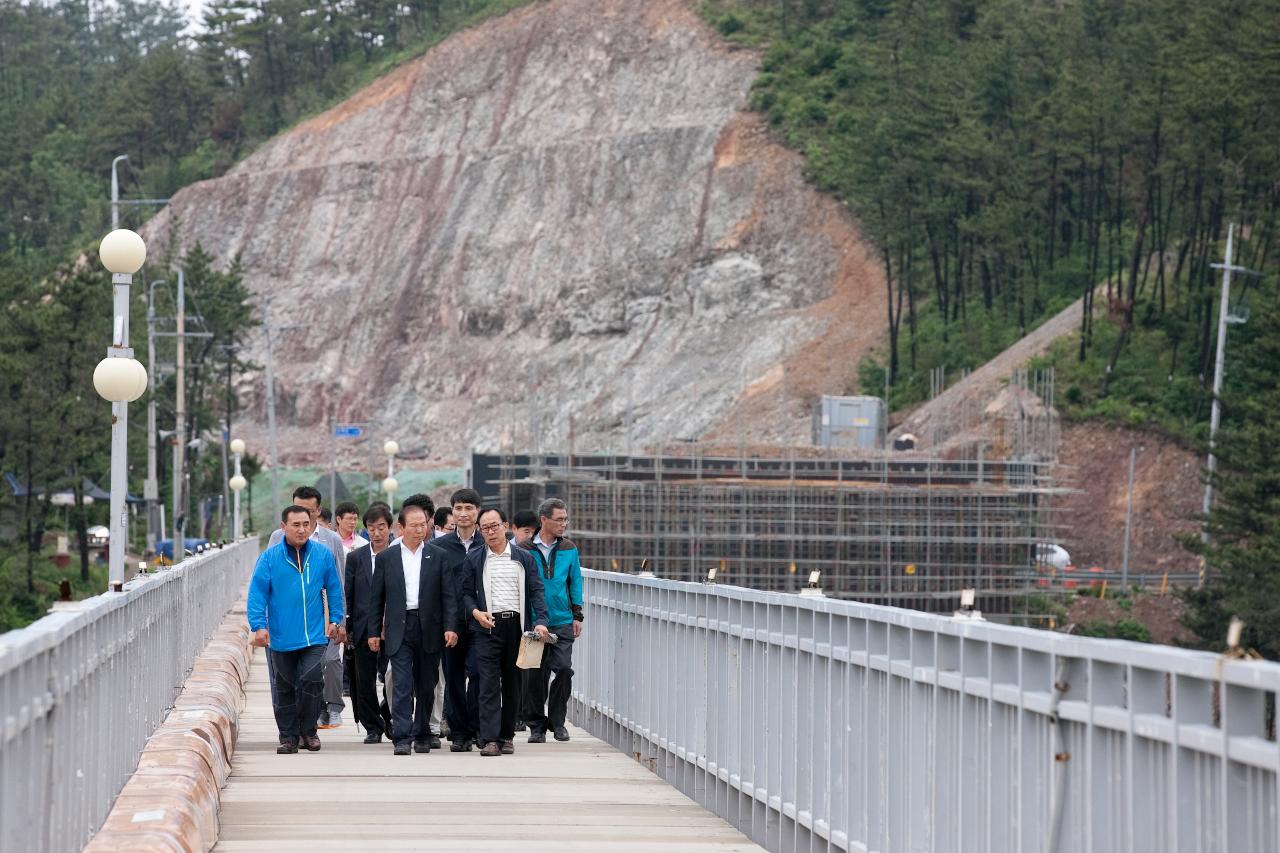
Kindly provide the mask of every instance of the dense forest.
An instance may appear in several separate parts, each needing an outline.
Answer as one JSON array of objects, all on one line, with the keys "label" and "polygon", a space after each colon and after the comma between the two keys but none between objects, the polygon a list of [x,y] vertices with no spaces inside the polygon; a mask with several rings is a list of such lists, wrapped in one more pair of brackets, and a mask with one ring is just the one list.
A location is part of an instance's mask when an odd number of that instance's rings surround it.
[{"label": "dense forest", "polygon": [[[0,363],[7,406],[0,408],[0,472],[13,478],[0,493],[0,527],[8,544],[0,558],[0,631],[42,615],[64,573],[47,562],[46,529],[69,529],[79,569],[69,573],[78,596],[102,590],[106,573],[90,563],[86,527],[105,518],[106,506],[85,500],[86,480],[101,486],[108,481],[110,411],[91,386],[92,371],[110,338],[110,283],[92,251],[110,226],[110,166],[115,155],[129,155],[119,170],[122,198],[162,200],[192,181],[217,176],[270,136],[335,101],[461,26],[519,4],[513,0],[415,0],[409,3],[355,0],[316,5],[290,0],[224,0],[205,4],[203,21],[188,21],[181,6],[159,0],[58,0],[51,2],[0,1],[0,296],[7,307],[0,319]],[[131,337],[138,358],[146,359],[147,298],[152,281],[161,331],[172,331],[175,295],[173,268],[180,261],[186,272],[188,327],[209,336],[188,341],[186,434],[197,439],[187,453],[194,498],[221,493],[220,449],[203,440],[238,417],[239,403],[226,385],[232,374],[250,368],[239,353],[254,331],[253,309],[236,267],[217,269],[199,246],[178,260],[164,246],[150,246],[148,264],[134,280]],[[146,454],[144,399],[130,408],[130,492],[141,494]],[[173,429],[173,376],[157,375],[158,422]],[[122,209],[122,225],[136,226],[157,208],[131,204]],[[170,451],[167,443],[159,454],[161,495],[168,494]],[[186,509],[189,533],[198,533],[200,508],[195,498]],[[173,337],[160,339],[158,361],[173,362]],[[58,492],[74,497],[71,506],[55,506]]]},{"label": "dense forest", "polygon": [[[978,366],[1047,316],[1078,300],[1105,300],[1106,327],[1084,310],[1074,356],[1097,375],[1067,367],[1074,402],[1103,400],[1130,374],[1121,398],[1165,410],[1185,427],[1201,419],[1214,345],[1215,279],[1210,263],[1220,261],[1228,223],[1237,223],[1237,262],[1266,272],[1275,264],[1280,178],[1280,3],[1174,0],[717,0],[704,6],[708,18],[727,36],[765,49],[753,101],[785,140],[805,153],[813,180],[848,201],[878,249],[890,291],[886,364],[897,403],[916,402],[928,392],[928,370],[941,365],[950,373]],[[1163,343],[1130,358],[1137,331],[1155,333]],[[1157,357],[1158,387],[1145,389],[1147,355]]]},{"label": "dense forest", "polygon": [[1123,425],[1160,429],[1202,451],[1206,448],[1221,274],[1228,225],[1235,223],[1235,262],[1264,275],[1236,278],[1232,312],[1250,319],[1231,330],[1211,544],[1186,543],[1206,556],[1214,582],[1194,595],[1196,629],[1212,640],[1223,637],[1230,613],[1244,616],[1248,642],[1277,657],[1280,545],[1280,482],[1273,473],[1280,428],[1273,422],[1280,322],[1275,293],[1280,172],[1280,1],[1201,3],[1190,0],[708,0],[702,11],[720,33],[764,52],[753,100],[780,138],[805,154],[812,180],[848,203],[880,254],[889,293],[885,357],[862,367],[862,387],[879,394],[887,376],[896,408],[922,400],[930,392],[929,372],[939,367],[951,376],[980,365],[1052,314],[1082,299],[1078,336],[1055,349],[1060,405],[1069,417],[1105,417]]}]

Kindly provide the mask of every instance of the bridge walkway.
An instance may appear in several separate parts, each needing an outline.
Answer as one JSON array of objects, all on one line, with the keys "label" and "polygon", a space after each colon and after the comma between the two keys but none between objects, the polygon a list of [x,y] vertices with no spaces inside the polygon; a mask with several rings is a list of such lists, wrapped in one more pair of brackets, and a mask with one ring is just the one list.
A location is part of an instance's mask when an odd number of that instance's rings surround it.
[{"label": "bridge walkway", "polygon": [[426,755],[392,756],[390,744],[366,745],[347,714],[342,728],[321,732],[322,751],[281,757],[275,753],[277,735],[271,710],[264,655],[259,651],[254,658],[231,776],[222,793],[218,852],[251,851],[449,850],[526,851],[532,848],[560,851],[646,851],[720,853],[761,849],[732,827],[611,746],[574,727],[571,742],[531,745],[517,732],[515,755],[481,759],[478,753],[432,752]]}]

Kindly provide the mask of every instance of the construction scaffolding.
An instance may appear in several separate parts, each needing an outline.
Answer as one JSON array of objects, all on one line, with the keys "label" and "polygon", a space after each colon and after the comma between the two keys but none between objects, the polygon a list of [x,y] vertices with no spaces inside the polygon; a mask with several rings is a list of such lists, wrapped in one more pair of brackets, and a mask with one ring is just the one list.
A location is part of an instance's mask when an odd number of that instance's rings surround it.
[{"label": "construction scaffolding", "polygon": [[976,588],[981,610],[1011,614],[1042,577],[1032,567],[1036,544],[1058,540],[1054,497],[1065,489],[1053,482],[1048,460],[931,459],[914,453],[834,451],[809,448],[776,451],[776,455],[717,454],[693,445],[642,456],[475,454],[472,479],[485,497],[513,510],[534,507],[543,497],[562,497],[569,505],[572,533],[590,567],[630,572],[646,569],[663,578],[701,581],[715,568],[717,581],[767,590],[798,591],[818,569],[825,594],[930,611],[952,610],[961,589]]}]

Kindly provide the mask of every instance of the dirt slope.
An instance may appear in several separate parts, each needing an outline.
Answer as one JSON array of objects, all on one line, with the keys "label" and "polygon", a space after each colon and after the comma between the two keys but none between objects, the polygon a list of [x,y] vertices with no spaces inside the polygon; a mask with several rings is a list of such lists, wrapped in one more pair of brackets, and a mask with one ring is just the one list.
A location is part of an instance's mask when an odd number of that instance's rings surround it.
[{"label": "dirt slope", "polygon": [[[759,57],[726,44],[679,0],[548,0],[456,35],[332,109],[273,140],[225,176],[187,188],[145,229],[152,244],[202,245],[223,261],[240,255],[250,289],[272,295],[273,321],[301,326],[277,340],[277,385],[286,461],[294,463],[327,458],[322,428],[328,416],[372,423],[371,434],[399,437],[403,446],[430,444],[435,458],[457,459],[470,447],[564,447],[572,430],[579,447],[622,447],[630,399],[636,443],[703,436],[731,418],[744,398],[759,401],[748,438],[800,437],[805,394],[846,388],[861,355],[878,342],[880,323],[855,320],[883,315],[884,286],[844,208],[805,184],[800,157],[769,141],[758,117],[744,110]],[[265,420],[260,376],[241,386],[259,423]],[[263,363],[262,340],[248,357]]]}]

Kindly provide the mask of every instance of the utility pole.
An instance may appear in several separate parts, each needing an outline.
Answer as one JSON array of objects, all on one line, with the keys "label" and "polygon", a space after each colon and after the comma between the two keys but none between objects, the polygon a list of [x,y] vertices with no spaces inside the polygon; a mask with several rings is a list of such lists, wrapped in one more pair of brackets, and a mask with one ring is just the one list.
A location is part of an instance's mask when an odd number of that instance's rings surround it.
[{"label": "utility pole", "polygon": [[146,505],[146,546],[148,553],[154,554],[157,536],[158,466],[156,441],[157,423],[156,378],[156,348],[155,344],[156,318],[154,299],[155,286],[166,283],[162,280],[151,282],[148,288],[147,319],[148,341],[148,369],[149,396],[147,410],[147,472],[144,484],[144,498]]},{"label": "utility pole", "polygon": [[[1236,272],[1257,277],[1262,273],[1232,265],[1233,251],[1234,223],[1229,223],[1224,263],[1210,265],[1223,271],[1219,310],[1209,444],[1209,450],[1207,462],[1208,478],[1203,499],[1202,512],[1206,519],[1201,531],[1201,542],[1207,544],[1209,540],[1207,519],[1212,503],[1212,478],[1216,470],[1215,440],[1220,423],[1221,410],[1220,399],[1224,375],[1225,349],[1228,324],[1240,324],[1246,321],[1245,316],[1231,316],[1229,296],[1232,274]],[[1207,582],[1210,576],[1210,567],[1206,561],[1203,578]]]},{"label": "utility pole", "polygon": [[270,292],[265,295],[265,314],[263,327],[266,335],[267,356],[265,370],[269,440],[269,450],[271,473],[272,512],[278,512],[281,508],[278,475],[278,441],[276,423],[275,398],[273,367],[273,340],[275,328],[271,325],[270,310]]},{"label": "utility pole", "polygon": [[185,556],[185,542],[184,529],[186,520],[184,511],[185,447],[185,407],[185,278],[183,268],[178,268],[176,327],[176,388],[173,481],[173,523],[174,527],[173,550],[173,560],[175,564]]}]

